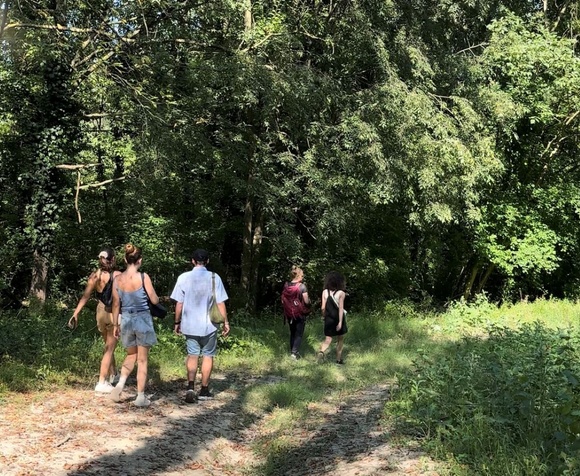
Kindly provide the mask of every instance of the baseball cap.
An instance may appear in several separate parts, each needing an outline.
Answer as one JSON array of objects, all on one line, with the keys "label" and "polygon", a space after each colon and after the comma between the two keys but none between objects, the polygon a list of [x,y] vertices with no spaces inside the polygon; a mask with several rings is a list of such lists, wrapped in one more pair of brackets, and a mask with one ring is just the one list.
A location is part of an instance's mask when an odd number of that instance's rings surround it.
[{"label": "baseball cap", "polygon": [[192,254],[192,259],[197,262],[205,262],[209,260],[209,254],[206,250],[202,249],[196,249]]},{"label": "baseball cap", "polygon": [[110,261],[113,257],[114,255],[111,249],[107,248],[105,248],[101,250],[98,256],[98,258],[105,258],[105,259]]}]

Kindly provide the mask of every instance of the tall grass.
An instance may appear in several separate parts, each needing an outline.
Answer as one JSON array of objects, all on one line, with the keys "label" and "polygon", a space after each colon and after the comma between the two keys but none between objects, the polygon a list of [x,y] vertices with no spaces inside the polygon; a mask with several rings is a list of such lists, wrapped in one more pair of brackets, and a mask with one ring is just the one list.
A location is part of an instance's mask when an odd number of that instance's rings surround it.
[{"label": "tall grass", "polygon": [[[451,474],[526,475],[579,474],[577,452],[580,429],[580,338],[576,329],[580,314],[580,306],[574,302],[545,300],[498,307],[483,299],[471,304],[455,303],[442,313],[405,302],[388,302],[372,313],[349,312],[349,332],[345,338],[344,366],[335,365],[331,347],[327,364],[317,365],[315,356],[322,339],[322,321],[313,318],[307,325],[302,349],[303,359],[295,361],[289,358],[289,332],[279,316],[231,313],[232,333],[227,339],[220,338],[220,352],[214,369],[229,376],[226,385],[237,386],[237,375],[254,383],[241,385],[241,410],[251,422],[261,421],[265,436],[256,440],[255,450],[267,460],[263,474],[279,474],[291,469],[291,456],[298,443],[290,438],[288,431],[310,420],[310,405],[349,396],[378,383],[394,383],[395,399],[385,407],[385,417],[401,423],[400,430],[420,439],[433,455],[452,464]],[[78,330],[71,331],[65,327],[71,313],[49,305],[41,314],[25,311],[0,314],[0,395],[73,386],[92,387],[96,381],[103,345],[95,327],[94,310],[83,310]],[[172,315],[165,320],[155,322],[159,343],[151,350],[150,385],[168,385],[184,378],[184,339],[171,333]],[[124,350],[118,347],[116,357],[120,363]]]},{"label": "tall grass", "polygon": [[386,413],[398,415],[408,430],[421,437],[436,456],[456,463],[456,474],[463,474],[464,468],[468,468],[468,474],[495,475],[535,475],[580,474],[580,368],[580,336],[575,325],[578,321],[580,309],[576,303],[552,301],[539,301],[495,308],[487,304],[473,305],[458,304],[441,319],[442,326],[453,327],[465,333],[465,337],[430,351],[421,352],[414,362],[413,370],[400,377],[396,399],[387,406]]}]

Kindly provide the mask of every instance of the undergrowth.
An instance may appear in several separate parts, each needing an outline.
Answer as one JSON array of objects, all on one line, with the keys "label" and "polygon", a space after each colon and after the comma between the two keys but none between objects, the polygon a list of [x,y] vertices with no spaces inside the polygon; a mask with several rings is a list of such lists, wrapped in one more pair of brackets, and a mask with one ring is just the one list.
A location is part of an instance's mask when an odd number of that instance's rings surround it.
[{"label": "undergrowth", "polygon": [[[326,365],[317,365],[315,357],[322,338],[322,322],[315,316],[307,323],[300,361],[289,359],[288,332],[280,316],[231,312],[232,335],[220,339],[215,371],[229,375],[229,384],[236,386],[236,374],[254,383],[243,386],[241,410],[250,423],[267,415],[265,437],[256,439],[255,451],[266,460],[264,467],[254,468],[258,474],[281,474],[291,469],[292,455],[299,443],[288,430],[306,423],[309,404],[335,398],[341,400],[375,384],[394,382],[393,397],[384,410],[386,419],[399,422],[397,436],[410,435],[435,457],[450,465],[447,474],[503,476],[580,475],[579,443],[580,427],[580,336],[575,327],[580,317],[580,306],[575,302],[543,300],[499,307],[481,298],[474,303],[456,302],[444,312],[406,302],[386,302],[382,309],[363,313],[349,312],[349,331],[345,340],[345,366],[335,366],[331,348]],[[32,310],[0,313],[0,400],[11,392],[27,392],[75,386],[90,389],[97,379],[103,344],[95,326],[94,309],[84,309],[77,329],[72,331],[65,326],[71,311],[48,304],[41,314]],[[172,334],[172,316],[155,324],[159,342],[150,353],[150,384],[155,385],[184,379],[184,338]],[[120,345],[115,353],[118,365],[125,355]]]},{"label": "undergrowth", "polygon": [[415,360],[413,371],[400,376],[396,398],[385,407],[388,414],[396,414],[405,430],[423,439],[425,445],[435,456],[455,463],[456,474],[495,475],[499,476],[580,474],[580,359],[580,336],[575,328],[555,331],[537,320],[514,329],[499,324],[489,324],[484,335],[467,337],[439,348],[436,352],[421,352]]}]

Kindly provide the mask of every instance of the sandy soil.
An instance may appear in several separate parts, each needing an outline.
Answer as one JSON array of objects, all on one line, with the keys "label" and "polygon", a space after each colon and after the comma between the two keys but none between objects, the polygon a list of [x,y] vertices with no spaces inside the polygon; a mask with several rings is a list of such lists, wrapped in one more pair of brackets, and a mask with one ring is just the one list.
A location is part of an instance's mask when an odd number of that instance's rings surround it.
[{"label": "sandy soil", "polygon": [[215,375],[212,381],[215,399],[187,405],[183,400],[183,382],[173,382],[160,389],[149,389],[152,406],[144,410],[134,407],[135,387],[128,385],[120,403],[113,403],[105,397],[96,397],[91,389],[79,389],[53,393],[13,394],[0,403],[0,476],[49,475],[59,476],[102,475],[135,476],[140,475],[187,476],[277,474],[300,475],[418,475],[437,476],[433,463],[418,451],[394,445],[380,418],[381,411],[389,395],[388,386],[372,387],[352,398],[339,401],[328,398],[323,402],[309,405],[305,424],[288,430],[287,438],[293,442],[291,449],[281,457],[278,453],[264,461],[252,449],[268,436],[262,418],[242,413],[243,391],[265,379],[237,376]]}]

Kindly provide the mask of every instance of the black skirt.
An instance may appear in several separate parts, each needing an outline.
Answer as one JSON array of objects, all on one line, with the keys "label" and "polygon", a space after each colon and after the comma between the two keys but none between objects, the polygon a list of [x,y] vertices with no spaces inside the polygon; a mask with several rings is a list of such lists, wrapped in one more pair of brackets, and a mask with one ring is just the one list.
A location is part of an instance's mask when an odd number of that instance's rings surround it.
[{"label": "black skirt", "polygon": [[324,317],[324,335],[328,337],[343,335],[347,333],[348,331],[346,319],[346,311],[344,312],[342,325],[340,330],[337,331],[336,328],[339,322],[339,312],[338,307],[334,300],[329,293],[326,303]]}]

